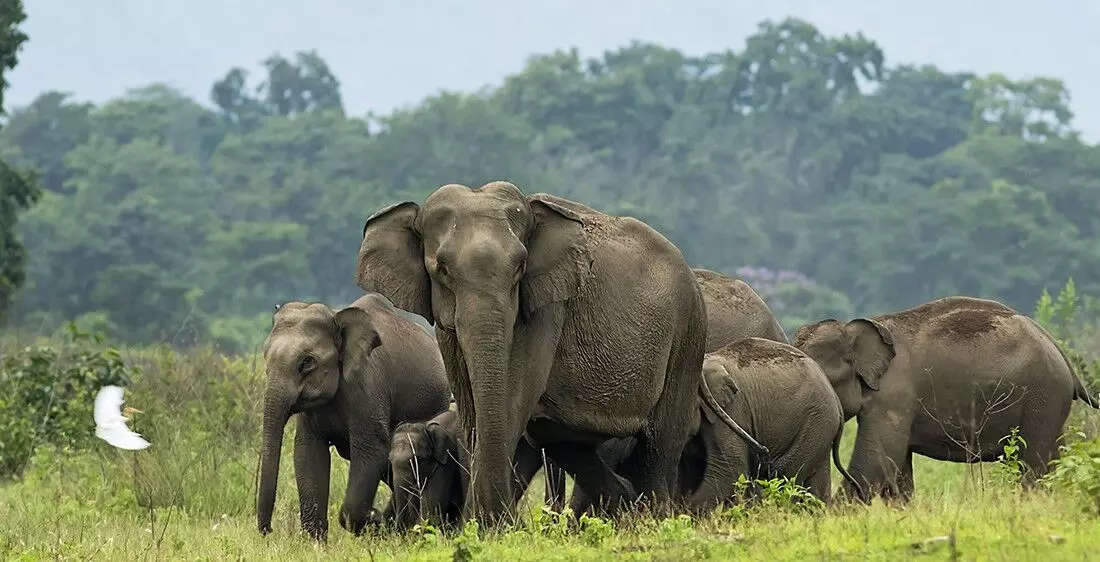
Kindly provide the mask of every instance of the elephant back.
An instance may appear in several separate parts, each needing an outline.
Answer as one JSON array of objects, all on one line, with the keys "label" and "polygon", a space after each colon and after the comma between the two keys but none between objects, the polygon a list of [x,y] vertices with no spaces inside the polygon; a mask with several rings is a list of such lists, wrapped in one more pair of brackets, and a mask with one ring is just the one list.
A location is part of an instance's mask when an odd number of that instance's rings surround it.
[{"label": "elephant back", "polygon": [[437,342],[423,327],[407,319],[384,297],[375,293],[367,293],[348,306],[361,309],[369,315],[371,324],[378,333],[381,345],[371,356],[370,362],[375,366],[372,376],[380,376],[392,379],[385,387],[395,389],[394,405],[398,411],[406,411],[407,416],[397,413],[393,423],[407,419],[422,419],[448,410],[451,397],[444,364]]},{"label": "elephant back", "polygon": [[705,303],[708,326],[706,352],[711,352],[744,338],[757,337],[784,343],[790,343],[786,335],[766,303],[747,282],[703,268],[691,268]]},{"label": "elephant back", "polygon": [[743,402],[751,410],[762,409],[773,412],[794,400],[803,400],[816,403],[821,401],[821,397],[834,394],[827,378],[817,363],[798,349],[788,344],[757,337],[741,339],[707,355],[708,359],[722,361],[737,387],[737,402]]}]

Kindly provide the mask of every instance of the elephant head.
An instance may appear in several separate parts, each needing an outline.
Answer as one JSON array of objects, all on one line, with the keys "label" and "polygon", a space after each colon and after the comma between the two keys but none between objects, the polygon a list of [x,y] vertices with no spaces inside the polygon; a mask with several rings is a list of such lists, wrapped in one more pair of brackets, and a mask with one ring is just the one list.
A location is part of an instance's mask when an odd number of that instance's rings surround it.
[{"label": "elephant head", "polygon": [[464,495],[458,459],[458,443],[439,422],[433,420],[428,422],[406,423],[400,424],[395,431],[389,456],[393,495],[394,523],[398,530],[407,530],[423,519],[436,526],[441,525],[451,503],[460,503]]},{"label": "elephant head", "polygon": [[[525,197],[514,184],[497,180],[475,189],[456,184],[443,185],[429,196],[422,207],[412,202],[399,203],[378,211],[366,220],[357,263],[357,284],[366,291],[384,294],[398,307],[420,315],[449,336],[440,338],[450,377],[458,361],[478,387],[473,389],[469,380],[451,381],[464,430],[477,429],[474,461],[478,466],[507,467],[515,448],[519,420],[510,420],[515,397],[509,394],[510,357],[514,326],[545,306],[575,297],[592,275],[584,221],[577,208],[552,196],[539,194]],[[510,496],[505,489],[499,489],[495,502]]]},{"label": "elephant head", "polygon": [[346,381],[364,365],[371,352],[381,345],[381,340],[367,313],[359,308],[349,307],[336,312],[324,304],[293,301],[276,308],[270,332],[263,346],[266,376],[260,481],[256,523],[261,533],[268,533],[274,506],[284,428],[291,415],[319,408],[333,401]]},{"label": "elephant head", "polygon": [[[712,394],[717,404],[723,408],[729,408],[733,403],[735,395],[739,393],[739,389],[735,381],[720,360],[705,355],[702,369],[703,381]],[[717,412],[705,402],[701,409],[704,419],[711,425],[722,423]]]},{"label": "elephant head", "polygon": [[858,318],[845,323],[830,318],[798,329],[794,345],[819,364],[840,400],[846,420],[858,414],[863,404],[865,392],[877,391],[880,387],[880,382],[896,353],[893,334],[884,324],[869,318]]}]

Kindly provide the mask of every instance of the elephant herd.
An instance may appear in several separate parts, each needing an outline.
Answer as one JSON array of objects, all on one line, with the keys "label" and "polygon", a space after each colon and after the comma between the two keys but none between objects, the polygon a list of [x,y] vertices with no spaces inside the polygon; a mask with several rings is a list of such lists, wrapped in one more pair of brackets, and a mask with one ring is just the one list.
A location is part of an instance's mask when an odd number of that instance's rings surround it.
[{"label": "elephant herd", "polygon": [[[1046,472],[1074,398],[1098,408],[1051,335],[1035,321],[996,301],[962,296],[941,298],[900,312],[842,322],[830,318],[798,329],[793,346],[763,300],[745,282],[687,264],[679,248],[635,218],[611,216],[548,193],[526,196],[512,183],[496,181],[475,189],[456,184],[443,185],[419,204],[405,201],[376,211],[364,223],[355,282],[366,294],[344,309],[293,301],[277,307],[263,351],[267,371],[257,521],[261,534],[270,533],[284,426],[295,415],[294,465],[302,528],[317,540],[326,537],[331,445],[349,464],[347,488],[339,516],[341,527],[358,534],[370,523],[405,529],[421,520],[455,523],[471,518],[491,525],[515,516],[517,503],[538,471],[545,470],[546,498],[554,509],[565,507],[565,474],[575,479],[569,505],[576,512],[618,513],[627,502],[646,501],[655,513],[705,510],[732,500],[736,479],[788,476],[825,501],[831,501],[831,459],[844,478],[842,493],[866,502],[876,495],[907,500],[913,493],[912,454],[961,463],[996,460],[1000,439],[1016,427],[1027,444],[1021,455],[1027,485]],[[839,445],[845,421],[858,418],[854,451],[847,470],[840,462]],[[379,481],[394,493],[380,514],[373,509]],[[411,311],[433,324],[435,334],[406,318]]]}]

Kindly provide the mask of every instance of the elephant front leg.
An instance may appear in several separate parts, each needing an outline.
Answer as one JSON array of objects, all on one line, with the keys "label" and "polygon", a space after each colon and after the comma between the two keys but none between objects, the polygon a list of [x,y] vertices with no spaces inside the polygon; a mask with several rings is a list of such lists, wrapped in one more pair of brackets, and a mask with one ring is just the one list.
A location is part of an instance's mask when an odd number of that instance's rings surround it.
[{"label": "elephant front leg", "polygon": [[[513,502],[519,502],[529,486],[531,481],[542,466],[542,451],[532,446],[525,438],[521,437],[518,442],[514,458],[514,475]],[[549,472],[546,477],[549,478]]]},{"label": "elephant front leg", "polygon": [[705,453],[700,459],[693,455],[685,455],[685,461],[702,464],[702,477],[698,487],[692,492],[686,502],[689,510],[699,512],[710,509],[731,499],[734,494],[734,488],[739,476],[748,473],[748,446],[731,432],[722,432],[726,443],[717,442],[718,436],[713,434],[711,427],[702,433]]},{"label": "elephant front leg", "polygon": [[369,519],[379,484],[388,460],[388,441],[384,430],[379,426],[366,436],[352,437],[351,459],[346,494],[340,513],[340,523],[343,528],[357,535],[361,534]]},{"label": "elephant front leg", "polygon": [[561,512],[565,506],[566,496],[566,475],[565,471],[548,459],[545,459],[544,466],[546,485],[546,497],[552,510],[556,512]]},{"label": "elephant front leg", "polygon": [[313,539],[322,541],[326,539],[328,529],[327,508],[329,496],[330,466],[330,457],[329,446],[326,440],[311,431],[304,416],[298,416],[298,426],[296,432],[294,454],[295,477],[299,497],[301,526]]},{"label": "elephant front leg", "polygon": [[[911,424],[894,418],[893,423],[889,423],[890,417],[885,420],[860,418],[852,458],[848,471],[860,486],[868,502],[877,494],[885,500],[899,500],[904,502],[909,499],[903,492],[902,482],[910,462],[908,428]],[[857,495],[857,491],[845,480],[844,487],[845,494]]]}]

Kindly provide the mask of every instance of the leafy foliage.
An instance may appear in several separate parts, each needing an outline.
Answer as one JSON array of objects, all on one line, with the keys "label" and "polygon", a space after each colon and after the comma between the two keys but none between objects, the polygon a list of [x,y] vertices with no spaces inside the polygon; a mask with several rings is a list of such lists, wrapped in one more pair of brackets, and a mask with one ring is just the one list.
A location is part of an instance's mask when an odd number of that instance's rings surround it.
[{"label": "leafy foliage", "polygon": [[1036,305],[1034,318],[1050,331],[1078,374],[1088,386],[1100,386],[1100,359],[1094,351],[1096,347],[1098,311],[1100,307],[1095,298],[1087,296],[1083,298],[1077,293],[1075,281],[1070,277],[1055,299],[1044,289]]},{"label": "leafy foliage", "polygon": [[[20,212],[32,206],[38,199],[40,191],[34,174],[15,169],[8,161],[0,158],[0,323],[6,319],[16,293],[25,281],[26,251],[16,232],[16,225]],[[0,3],[0,113],[3,113],[3,92],[8,86],[6,74],[18,64],[17,52],[28,38],[18,27],[27,18],[21,0],[6,0]]]},{"label": "leafy foliage", "polygon": [[51,345],[28,346],[13,353],[6,353],[0,361],[0,443],[0,478],[19,477],[38,445],[53,445],[64,450],[78,450],[88,448],[94,440],[92,412],[96,393],[105,385],[130,385],[137,370],[125,364],[116,348],[103,345],[103,336],[83,333],[70,324],[66,338]]}]

